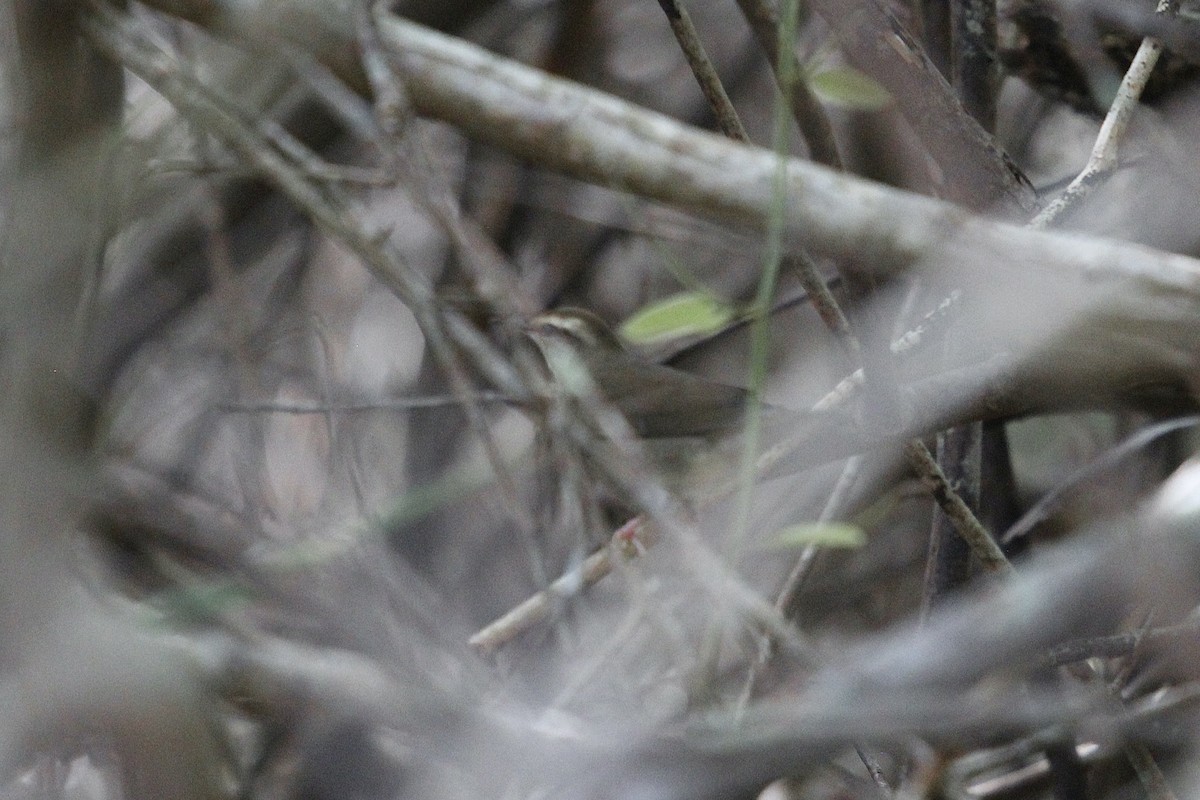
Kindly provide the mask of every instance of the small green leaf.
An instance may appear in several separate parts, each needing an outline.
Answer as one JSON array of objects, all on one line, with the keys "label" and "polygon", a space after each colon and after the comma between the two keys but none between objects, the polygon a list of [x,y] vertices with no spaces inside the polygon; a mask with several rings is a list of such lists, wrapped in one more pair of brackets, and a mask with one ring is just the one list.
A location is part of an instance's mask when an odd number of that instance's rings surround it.
[{"label": "small green leaf", "polygon": [[860,527],[845,523],[814,523],[789,525],[777,533],[771,545],[777,548],[795,548],[815,545],[823,547],[852,549],[861,547],[866,544],[867,538],[865,533]]},{"label": "small green leaf", "polygon": [[821,98],[829,104],[857,110],[879,110],[890,104],[893,100],[887,90],[871,77],[853,68],[844,66],[829,69],[810,76],[808,80],[811,89]]},{"label": "small green leaf", "polygon": [[682,337],[715,333],[725,327],[735,316],[734,309],[707,294],[700,292],[686,292],[671,296],[644,307],[623,323],[619,332],[625,339],[635,344],[654,344]]}]

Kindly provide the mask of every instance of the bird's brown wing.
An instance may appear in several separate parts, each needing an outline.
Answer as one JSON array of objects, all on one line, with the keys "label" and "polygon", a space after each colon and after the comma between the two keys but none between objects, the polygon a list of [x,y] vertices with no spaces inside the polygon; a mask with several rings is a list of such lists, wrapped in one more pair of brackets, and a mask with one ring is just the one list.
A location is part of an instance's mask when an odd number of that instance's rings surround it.
[{"label": "bird's brown wing", "polygon": [[603,370],[598,382],[600,390],[627,418],[638,435],[647,438],[714,436],[730,433],[742,424],[744,410],[749,396],[746,390],[709,381],[686,372],[659,365],[646,364],[633,371],[620,369]]}]

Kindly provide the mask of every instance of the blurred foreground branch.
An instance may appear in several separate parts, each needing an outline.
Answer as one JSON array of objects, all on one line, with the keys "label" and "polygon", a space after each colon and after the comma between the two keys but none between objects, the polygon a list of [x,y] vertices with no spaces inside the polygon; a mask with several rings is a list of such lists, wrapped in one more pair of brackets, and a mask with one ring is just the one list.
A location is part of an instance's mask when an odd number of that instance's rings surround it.
[{"label": "blurred foreground branch", "polygon": [[81,753],[103,751],[117,754],[130,798],[204,800],[221,796],[222,759],[209,697],[185,659],[156,636],[90,595],[75,558],[75,537],[84,517],[84,499],[93,487],[92,451],[97,411],[76,383],[83,313],[95,260],[95,227],[103,217],[105,146],[123,107],[121,68],[104,62],[80,35],[77,5],[71,2],[16,2],[11,9],[16,26],[17,52],[6,54],[6,66],[17,77],[24,124],[7,174],[0,269],[0,362],[6,388],[0,401],[0,451],[5,477],[0,488],[0,611],[3,722],[0,726],[0,776],[11,781],[45,752],[69,762]]}]

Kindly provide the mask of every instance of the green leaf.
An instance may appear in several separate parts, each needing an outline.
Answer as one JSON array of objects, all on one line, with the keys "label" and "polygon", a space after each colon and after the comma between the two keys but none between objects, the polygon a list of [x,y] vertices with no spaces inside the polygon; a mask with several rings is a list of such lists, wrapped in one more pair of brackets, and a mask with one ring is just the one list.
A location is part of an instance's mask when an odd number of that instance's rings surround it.
[{"label": "green leaf", "polygon": [[652,344],[689,336],[713,334],[723,328],[735,317],[735,311],[728,305],[703,292],[687,292],[674,295],[644,307],[623,323],[619,332],[625,339],[634,344]]},{"label": "green leaf", "polygon": [[814,545],[823,547],[853,549],[861,547],[866,544],[867,538],[865,532],[858,526],[846,523],[812,523],[787,526],[777,533],[771,545],[777,548],[796,548]]},{"label": "green leaf", "polygon": [[810,76],[808,80],[811,89],[822,99],[832,105],[859,110],[880,110],[892,102],[891,96],[884,87],[869,76],[853,68],[844,66],[831,68]]}]

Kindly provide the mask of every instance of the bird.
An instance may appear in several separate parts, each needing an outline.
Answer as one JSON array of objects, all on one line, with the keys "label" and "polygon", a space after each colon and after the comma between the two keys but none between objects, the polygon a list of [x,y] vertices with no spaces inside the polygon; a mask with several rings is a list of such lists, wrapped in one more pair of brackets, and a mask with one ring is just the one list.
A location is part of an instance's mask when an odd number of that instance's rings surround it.
[{"label": "bird", "polygon": [[[524,330],[544,359],[549,378],[568,395],[597,398],[622,414],[665,486],[686,502],[703,505],[735,488],[744,457],[744,436],[752,395],[747,389],[715,382],[685,371],[645,360],[626,347],[616,333],[590,310],[563,306],[532,318]],[[758,407],[761,443],[788,442],[797,431],[828,435],[845,430],[845,421],[832,415],[812,414],[760,403]],[[801,448],[802,452],[783,469],[770,468],[768,477],[793,473],[825,460],[816,448]],[[599,448],[613,443],[595,442]]]},{"label": "bird", "polygon": [[861,403],[850,396],[816,409],[802,410],[766,403],[753,404],[750,390],[717,382],[679,369],[647,361],[626,347],[613,330],[593,312],[575,307],[562,307],[534,316],[523,329],[542,357],[549,377],[565,394],[601,400],[622,414],[666,485],[684,499],[701,505],[737,486],[745,454],[744,435],[751,408],[758,415],[760,448],[754,466],[757,481],[783,478],[890,442],[905,433],[902,427],[882,432],[867,430],[861,420]]},{"label": "bird", "polygon": [[[594,386],[595,394],[623,413],[636,435],[645,440],[685,437],[718,438],[741,430],[751,396],[746,389],[714,382],[684,371],[641,359],[627,348],[613,330],[596,314],[583,308],[563,307],[534,316],[526,328],[526,333],[540,351],[552,379],[572,393],[584,393],[589,387],[580,385],[581,380]],[[587,378],[579,375],[581,367]]]}]

